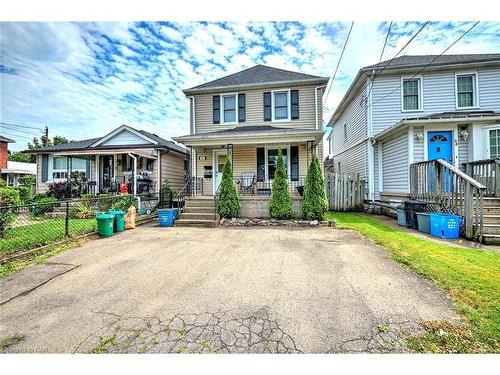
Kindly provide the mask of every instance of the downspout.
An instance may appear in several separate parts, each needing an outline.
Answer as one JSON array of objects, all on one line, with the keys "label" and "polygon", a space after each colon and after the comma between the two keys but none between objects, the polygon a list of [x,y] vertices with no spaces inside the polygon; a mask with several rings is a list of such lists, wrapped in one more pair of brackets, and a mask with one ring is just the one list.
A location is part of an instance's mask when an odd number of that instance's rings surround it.
[{"label": "downspout", "polygon": [[159,148],[157,151],[157,181],[158,179],[157,186],[157,192],[159,193],[161,190],[161,152]]},{"label": "downspout", "polygon": [[195,98],[196,97],[192,96],[187,97],[191,100],[192,104],[192,111],[191,116],[193,125],[192,132],[194,136],[196,133],[196,126],[195,109]]},{"label": "downspout", "polygon": [[368,175],[368,196],[369,200],[374,201],[375,199],[374,186],[375,188],[374,179],[374,151],[372,121],[372,89],[373,81],[370,77],[368,80],[368,87],[367,87],[369,94],[366,99],[367,105],[367,134],[368,143],[367,141],[368,158],[367,162],[368,166],[367,177]]}]

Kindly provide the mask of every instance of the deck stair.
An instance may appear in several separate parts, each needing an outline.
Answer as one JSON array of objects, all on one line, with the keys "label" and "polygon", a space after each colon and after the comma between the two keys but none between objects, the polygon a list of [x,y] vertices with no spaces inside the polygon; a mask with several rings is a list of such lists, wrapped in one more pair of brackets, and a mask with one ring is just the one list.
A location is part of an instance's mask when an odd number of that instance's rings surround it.
[{"label": "deck stair", "polygon": [[175,222],[175,226],[200,227],[215,227],[218,225],[218,221],[216,217],[215,206],[215,201],[213,196],[192,196],[188,197],[185,197],[185,205],[179,217]]},{"label": "deck stair", "polygon": [[483,200],[483,235],[485,243],[494,244],[500,244],[500,198],[492,197],[485,197]]}]

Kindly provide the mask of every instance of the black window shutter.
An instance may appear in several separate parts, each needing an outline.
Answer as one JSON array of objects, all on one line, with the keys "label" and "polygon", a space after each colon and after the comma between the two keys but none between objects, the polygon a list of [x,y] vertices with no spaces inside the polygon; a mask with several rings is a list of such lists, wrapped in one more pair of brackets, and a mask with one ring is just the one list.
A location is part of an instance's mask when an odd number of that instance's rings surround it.
[{"label": "black window shutter", "polygon": [[299,179],[299,150],[298,146],[291,146],[290,149],[290,154],[291,174],[291,180],[294,181],[298,181]]},{"label": "black window shutter", "polygon": [[264,92],[264,121],[271,121],[271,92]]},{"label": "black window shutter", "polygon": [[243,92],[242,94],[238,94],[238,122],[245,122],[246,118],[246,96]]},{"label": "black window shutter", "polygon": [[43,182],[47,182],[48,180],[48,154],[42,154],[42,159],[41,174],[41,181]]},{"label": "black window shutter", "polygon": [[261,182],[265,180],[265,149],[263,148],[258,148],[256,149],[257,155],[257,181]]},{"label": "black window shutter", "polygon": [[219,124],[220,122],[220,96],[216,95],[218,96],[213,96],[213,123],[215,124]]},{"label": "black window shutter", "polygon": [[291,118],[294,119],[299,119],[299,91],[297,90],[291,90]]}]

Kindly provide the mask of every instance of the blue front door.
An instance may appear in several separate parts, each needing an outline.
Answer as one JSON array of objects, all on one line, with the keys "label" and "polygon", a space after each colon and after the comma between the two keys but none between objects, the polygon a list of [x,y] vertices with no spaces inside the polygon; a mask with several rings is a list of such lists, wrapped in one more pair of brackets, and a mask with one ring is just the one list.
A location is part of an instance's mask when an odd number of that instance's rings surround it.
[{"label": "blue front door", "polygon": [[[428,132],[428,136],[427,140],[428,144],[428,160],[443,159],[453,165],[452,132],[450,131],[434,131],[432,132]],[[452,176],[446,169],[441,179],[441,189],[445,192],[449,192],[453,190],[452,183]],[[434,170],[431,168],[429,172],[430,192],[434,192]]]},{"label": "blue front door", "polygon": [[443,159],[451,164],[452,164],[452,154],[453,156],[452,147],[452,131],[434,131],[432,132],[428,132],[428,160]]}]

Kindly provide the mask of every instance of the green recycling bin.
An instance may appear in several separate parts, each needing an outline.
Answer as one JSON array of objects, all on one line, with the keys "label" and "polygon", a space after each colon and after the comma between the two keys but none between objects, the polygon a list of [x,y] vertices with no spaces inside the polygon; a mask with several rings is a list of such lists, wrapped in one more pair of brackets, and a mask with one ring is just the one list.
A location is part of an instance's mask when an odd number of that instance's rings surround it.
[{"label": "green recycling bin", "polygon": [[96,216],[98,231],[100,237],[111,237],[113,234],[114,220],[115,222],[114,216],[109,214],[100,214]]},{"label": "green recycling bin", "polygon": [[109,214],[114,216],[115,217],[114,224],[114,231],[117,232],[123,232],[125,228],[125,212],[120,210],[108,210]]}]

